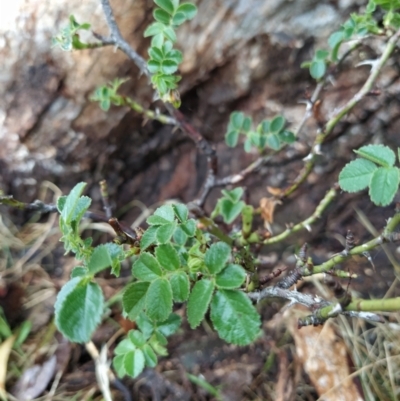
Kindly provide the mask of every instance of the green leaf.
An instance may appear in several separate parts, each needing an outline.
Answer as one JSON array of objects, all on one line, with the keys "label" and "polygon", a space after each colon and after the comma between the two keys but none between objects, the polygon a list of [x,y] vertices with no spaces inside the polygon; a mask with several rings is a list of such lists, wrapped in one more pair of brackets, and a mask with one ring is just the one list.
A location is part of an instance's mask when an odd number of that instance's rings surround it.
[{"label": "green leaf", "polygon": [[171,0],[154,0],[155,3],[161,8],[167,12],[171,15],[173,15],[175,10],[173,3]]},{"label": "green leaf", "polygon": [[242,187],[238,187],[232,190],[222,190],[221,192],[224,196],[225,197],[229,199],[234,203],[237,203],[243,195],[244,191]]},{"label": "green leaf", "polygon": [[136,317],[135,321],[138,327],[146,338],[148,340],[153,333],[154,331],[154,325],[153,323],[144,312],[142,312]]},{"label": "green leaf", "polygon": [[240,131],[244,122],[244,118],[245,118],[244,114],[241,112],[232,112],[230,116],[230,122],[233,127],[237,130]]},{"label": "green leaf", "polygon": [[178,66],[176,62],[173,60],[172,60],[166,59],[168,60],[164,60],[161,65],[161,72],[166,75],[170,75],[174,73],[178,70]]},{"label": "green leaf", "polygon": [[147,291],[150,285],[148,282],[136,282],[127,286],[123,294],[122,301],[123,307],[125,312],[127,313],[130,320],[135,320],[145,307],[145,302]]},{"label": "green leaf", "polygon": [[209,249],[206,252],[205,256],[204,261],[210,273],[215,274],[219,273],[225,266],[231,256],[231,250],[230,246],[223,242],[218,242],[211,245]]},{"label": "green leaf", "polygon": [[315,54],[315,58],[316,60],[320,60],[324,61],[329,55],[329,51],[325,50],[324,50],[318,49]]},{"label": "green leaf", "polygon": [[190,3],[183,3],[177,8],[177,12],[181,12],[185,14],[186,18],[186,19],[193,19],[197,12],[197,8],[194,4]]},{"label": "green leaf", "polygon": [[396,167],[380,167],[374,171],[370,184],[369,194],[372,201],[374,203],[378,206],[385,206],[391,203],[398,190],[400,179],[400,170]]},{"label": "green leaf", "polygon": [[175,313],[171,313],[168,318],[164,321],[160,323],[157,324],[157,332],[161,333],[163,336],[167,337],[173,334],[177,331],[181,324],[181,317]]},{"label": "green leaf", "polygon": [[154,35],[151,41],[151,46],[155,48],[159,48],[161,49],[163,45],[164,41],[164,37],[163,33],[159,33],[155,35]]},{"label": "green leaf", "polygon": [[171,238],[175,230],[177,225],[175,221],[166,225],[161,226],[157,229],[156,236],[158,243],[162,244],[168,242]]},{"label": "green leaf", "polygon": [[118,355],[113,358],[113,366],[119,378],[123,378],[126,374],[126,372],[124,368],[124,355]]},{"label": "green leaf", "polygon": [[234,289],[240,287],[243,283],[246,277],[246,274],[244,270],[240,265],[232,264],[228,264],[227,267],[222,270],[216,277],[216,285],[220,288],[230,289]]},{"label": "green leaf", "polygon": [[154,256],[147,252],[143,252],[135,262],[132,267],[132,274],[140,280],[145,281],[152,281],[158,278],[162,275],[162,270],[158,262]]},{"label": "green leaf", "polygon": [[182,230],[181,226],[177,226],[177,227],[174,232],[173,237],[174,241],[179,245],[184,246],[188,238],[188,235]]},{"label": "green leaf", "polygon": [[168,54],[172,49],[173,47],[173,43],[171,41],[167,41],[163,44],[162,49],[162,51],[164,54]]},{"label": "green leaf", "polygon": [[182,52],[176,49],[172,49],[174,50],[169,51],[165,56],[166,59],[171,60],[177,64],[177,65],[181,63],[183,59],[183,57]]},{"label": "green leaf", "polygon": [[157,356],[149,344],[145,344],[142,349],[144,355],[145,361],[146,366],[153,368],[156,366],[157,366],[158,361]]},{"label": "green leaf", "polygon": [[204,278],[195,284],[189,297],[187,308],[187,316],[189,324],[192,329],[196,328],[202,321],[208,309],[214,289],[214,283],[210,280]]},{"label": "green leaf", "polygon": [[249,117],[245,117],[243,121],[242,127],[242,131],[244,131],[246,133],[251,129],[252,119]]},{"label": "green leaf", "polygon": [[188,209],[186,205],[179,203],[173,205],[173,209],[178,220],[183,223],[187,221],[188,217]]},{"label": "green leaf", "polygon": [[[165,28],[165,25],[159,22],[154,22],[156,23],[153,23],[147,27],[144,33],[144,37],[154,36],[157,35],[162,34]],[[152,46],[154,46],[153,44],[152,42]],[[158,47],[160,46],[155,46]]]},{"label": "green leaf", "polygon": [[186,14],[181,12],[177,12],[173,17],[172,21],[172,25],[177,26],[178,26],[185,22],[187,18],[186,19]]},{"label": "green leaf", "polygon": [[196,221],[193,219],[189,219],[184,223],[180,225],[181,228],[187,236],[192,237],[195,235],[196,227]]},{"label": "green leaf", "polygon": [[226,144],[230,147],[234,147],[237,145],[239,137],[239,131],[235,130],[231,130],[225,134],[225,140]]},{"label": "green leaf", "polygon": [[273,133],[279,133],[283,128],[285,124],[285,119],[283,116],[279,115],[280,116],[276,116],[271,122],[269,126],[269,131]]},{"label": "green leaf", "polygon": [[71,278],[77,277],[81,277],[86,276],[88,272],[87,268],[79,266],[73,269],[71,273]]},{"label": "green leaf", "polygon": [[396,159],[395,154],[389,147],[382,145],[368,145],[364,146],[357,150],[354,150],[355,153],[364,158],[383,167],[392,167],[394,164]]},{"label": "green leaf", "polygon": [[171,243],[167,243],[158,246],[155,251],[156,258],[160,264],[165,270],[172,271],[176,270],[180,267],[180,263],[179,256],[177,252]]},{"label": "green leaf", "polygon": [[171,15],[165,11],[161,9],[156,8],[153,12],[153,16],[155,20],[159,22],[164,24],[169,25],[171,19]]},{"label": "green leaf", "polygon": [[156,241],[156,233],[158,229],[158,226],[150,226],[144,233],[141,238],[140,243],[140,247],[143,252],[145,250]]},{"label": "green leaf", "polygon": [[311,62],[310,69],[310,74],[313,78],[317,80],[321,79],[324,75],[326,71],[326,65],[324,61],[322,60],[315,60]]},{"label": "green leaf", "polygon": [[72,342],[85,343],[89,341],[96,328],[101,321],[104,307],[104,299],[101,289],[97,283],[92,283],[85,277],[75,277],[63,286],[57,297],[55,305],[55,313],[56,317],[55,322],[58,329],[62,334]]},{"label": "green leaf", "polygon": [[149,69],[150,73],[154,74],[158,72],[161,68],[161,62],[151,59],[150,59],[147,64]]},{"label": "green leaf", "polygon": [[375,164],[368,160],[364,159],[356,159],[345,166],[342,170],[339,175],[339,184],[342,189],[348,192],[356,192],[364,189],[368,187],[372,178],[372,176],[377,167]]},{"label": "green leaf", "polygon": [[177,272],[170,276],[170,282],[174,301],[179,302],[185,302],[188,298],[189,294],[189,290],[190,284],[188,275],[184,272]]},{"label": "green leaf", "polygon": [[259,334],[260,326],[260,317],[248,298],[243,292],[236,290],[218,290],[213,297],[211,304],[211,320],[220,337],[230,343],[241,345],[246,345],[254,341]]},{"label": "green leaf", "polygon": [[162,321],[166,320],[172,311],[173,302],[172,297],[172,291],[170,283],[166,279],[158,278],[151,283],[149,288],[147,292],[146,301],[146,313],[150,319],[157,321]]},{"label": "green leaf", "polygon": [[332,50],[331,55],[331,57],[332,61],[337,62],[338,60],[338,55],[339,49],[343,41],[344,37],[343,31],[340,31],[332,33],[328,39],[328,43]]},{"label": "green leaf", "polygon": [[140,348],[146,343],[146,339],[144,335],[140,331],[136,330],[130,330],[128,334],[128,338],[135,347]]},{"label": "green leaf", "polygon": [[220,208],[221,216],[222,214],[224,220],[227,224],[231,224],[240,214],[245,204],[243,201],[239,201],[238,203],[234,203],[228,199],[224,198],[221,198],[219,204],[220,202]]},{"label": "green leaf", "polygon": [[171,221],[167,220],[164,218],[160,216],[154,215],[150,216],[146,219],[147,224],[152,225],[167,225],[171,223]]},{"label": "green leaf", "polygon": [[136,349],[133,351],[131,351],[124,355],[123,364],[124,369],[127,375],[131,376],[132,378],[136,378],[143,371],[145,364],[145,358],[142,350],[140,349]]},{"label": "green leaf", "polygon": [[280,132],[278,136],[281,142],[284,142],[290,144],[295,142],[296,141],[296,137],[294,133],[290,131],[286,130],[284,130]]},{"label": "green leaf", "polygon": [[271,149],[275,150],[279,150],[281,146],[281,143],[278,135],[274,134],[271,134],[266,137],[267,146],[268,145]]},{"label": "green leaf", "polygon": [[112,260],[108,250],[106,246],[104,245],[98,245],[94,250],[89,260],[88,264],[88,268],[90,273],[95,274],[99,272],[112,265]]},{"label": "green leaf", "polygon": [[176,36],[174,29],[172,27],[168,27],[164,30],[164,34],[166,38],[173,42],[176,42],[177,39]]},{"label": "green leaf", "polygon": [[75,212],[75,210],[79,202],[80,197],[84,189],[87,184],[83,182],[76,184],[67,197],[66,197],[64,205],[63,203],[63,208],[60,212],[63,219],[67,224],[71,222]]},{"label": "green leaf", "polygon": [[149,56],[153,59],[158,62],[160,62],[163,60],[164,56],[162,52],[159,48],[155,47],[150,47],[148,51]]},{"label": "green leaf", "polygon": [[247,137],[244,143],[244,148],[245,152],[249,153],[251,150],[252,146],[252,142],[250,137]]},{"label": "green leaf", "polygon": [[260,133],[268,134],[270,131],[271,122],[268,120],[263,120],[259,125],[257,128],[257,131],[262,132]]},{"label": "green leaf", "polygon": [[175,218],[175,213],[172,205],[168,204],[166,204],[156,209],[153,215],[161,217],[169,222],[173,222]]}]

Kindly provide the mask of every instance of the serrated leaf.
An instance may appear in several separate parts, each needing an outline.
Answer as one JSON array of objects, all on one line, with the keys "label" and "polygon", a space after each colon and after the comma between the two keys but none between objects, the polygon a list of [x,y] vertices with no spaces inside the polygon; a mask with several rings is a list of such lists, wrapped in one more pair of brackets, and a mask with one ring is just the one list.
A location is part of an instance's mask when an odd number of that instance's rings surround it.
[{"label": "serrated leaf", "polygon": [[165,58],[170,60],[174,61],[177,65],[182,62],[183,58],[182,52],[176,49],[174,49],[170,51],[165,55]]},{"label": "serrated leaf", "polygon": [[161,65],[161,72],[166,75],[171,75],[177,71],[178,69],[178,64],[173,60],[166,59],[168,60],[164,60]]},{"label": "serrated leaf", "polygon": [[167,41],[163,44],[162,48],[162,52],[165,54],[169,53],[172,49],[173,47],[173,43],[171,41]]},{"label": "serrated leaf", "polygon": [[112,265],[112,260],[108,250],[106,246],[104,245],[99,245],[94,249],[87,266],[89,270],[90,273],[95,274],[99,272]]},{"label": "serrated leaf", "polygon": [[147,252],[143,252],[135,262],[132,267],[132,274],[140,280],[145,281],[152,281],[158,278],[162,275],[162,270],[158,262],[154,256]]},{"label": "serrated leaf", "polygon": [[180,266],[180,261],[179,256],[177,252],[171,243],[167,243],[157,246],[155,251],[155,255],[157,259],[160,264],[165,270],[172,271],[177,270]]},{"label": "serrated leaf", "polygon": [[173,236],[173,240],[179,245],[184,246],[188,238],[188,235],[182,230],[181,226],[177,226],[177,227],[174,232]]},{"label": "serrated leaf", "polygon": [[144,312],[143,312],[139,314],[135,320],[136,323],[138,327],[146,338],[148,340],[153,333],[154,331],[154,324],[148,317]]},{"label": "serrated leaf", "polygon": [[285,119],[283,116],[279,115],[278,115],[271,121],[269,127],[269,131],[273,133],[279,133],[284,127],[285,123]]},{"label": "serrated leaf", "polygon": [[164,10],[157,8],[153,11],[153,16],[155,20],[159,22],[167,25],[169,24],[171,19],[171,15]]},{"label": "serrated leaf", "polygon": [[154,215],[151,216],[149,216],[146,220],[147,224],[152,225],[164,225],[169,224],[172,222],[160,216]]},{"label": "serrated leaf", "polygon": [[220,200],[220,212],[224,220],[227,224],[231,224],[240,214],[245,204],[243,201],[239,201],[238,203],[234,203],[228,199],[224,198]]},{"label": "serrated leaf", "polygon": [[145,358],[142,350],[140,349],[136,349],[133,351],[131,351],[124,355],[123,363],[124,369],[127,375],[131,376],[132,378],[136,378],[143,371],[145,364]]},{"label": "serrated leaf", "polygon": [[230,289],[234,289],[240,287],[243,283],[246,277],[246,274],[244,270],[240,265],[232,264],[228,264],[216,277],[216,285],[221,288]]},{"label": "serrated leaf", "polygon": [[187,318],[191,328],[193,329],[197,327],[201,322],[204,318],[209,306],[214,289],[214,285],[212,281],[207,279],[202,279],[195,284],[189,297],[187,308]]},{"label": "serrated leaf", "polygon": [[187,300],[189,295],[189,291],[190,285],[189,278],[186,273],[182,272],[177,272],[170,276],[170,282],[172,290],[173,296],[173,300],[176,302],[183,302]]},{"label": "serrated leaf", "polygon": [[400,178],[400,170],[396,167],[380,167],[374,171],[370,184],[370,188],[369,193],[371,200],[378,206],[385,206],[391,203],[398,190],[399,186]]},{"label": "serrated leaf", "polygon": [[248,297],[243,292],[236,290],[217,290],[211,302],[211,320],[220,337],[230,343],[241,345],[246,345],[254,341],[259,334],[260,326],[260,317]]},{"label": "serrated leaf", "polygon": [[167,337],[173,334],[177,331],[181,324],[181,317],[175,313],[171,313],[168,318],[164,321],[160,323],[157,324],[157,332],[162,334],[163,336]]},{"label": "serrated leaf", "polygon": [[225,140],[226,144],[230,147],[234,147],[237,145],[239,137],[239,131],[235,130],[231,130],[225,134]]},{"label": "serrated leaf", "polygon": [[135,347],[140,348],[146,343],[146,339],[144,335],[140,331],[136,330],[130,330],[128,334],[128,338]]},{"label": "serrated leaf", "polygon": [[209,249],[206,252],[204,260],[205,264],[208,269],[210,273],[215,274],[219,273],[225,266],[231,256],[231,250],[230,246],[223,242],[218,242],[211,245]]},{"label": "serrated leaf", "polygon": [[339,184],[342,189],[348,192],[356,192],[364,189],[368,187],[372,178],[373,172],[378,168],[375,164],[368,160],[364,159],[356,159],[345,166],[342,170],[339,175]]},{"label": "serrated leaf", "polygon": [[171,15],[173,15],[175,10],[174,7],[173,2],[170,0],[154,0],[154,1],[157,5],[158,6],[167,12]]},{"label": "serrated leaf", "polygon": [[156,61],[160,62],[162,61],[164,57],[163,53],[159,48],[155,47],[150,47],[148,51],[149,56]]},{"label": "serrated leaf", "polygon": [[160,48],[161,49],[163,45],[164,41],[164,37],[163,33],[159,33],[154,35],[151,41],[151,46],[156,48]]},{"label": "serrated leaf", "polygon": [[56,325],[58,329],[65,337],[74,342],[84,343],[89,341],[96,328],[101,321],[104,307],[104,299],[101,289],[97,283],[93,283],[87,280],[87,278],[75,277],[63,286],[57,297],[55,305]]},{"label": "serrated leaf", "polygon": [[187,236],[192,237],[195,235],[196,227],[196,221],[193,219],[189,219],[184,223],[180,225],[180,226],[183,231]]},{"label": "serrated leaf", "polygon": [[169,222],[173,222],[175,217],[174,209],[173,209],[172,205],[168,204],[166,204],[156,209],[154,213],[153,214],[154,216],[158,216],[168,221]]},{"label": "serrated leaf", "polygon": [[355,153],[364,158],[383,167],[392,167],[395,162],[395,154],[389,147],[382,145],[368,145],[364,146],[357,150],[354,150]]},{"label": "serrated leaf", "polygon": [[172,307],[173,303],[172,298],[172,291],[170,283],[166,279],[158,278],[151,283],[146,296],[146,313],[150,319],[157,321],[162,321],[166,320],[172,311]]},{"label": "serrated leaf", "polygon": [[186,18],[190,20],[191,19],[195,16],[197,12],[197,8],[194,4],[190,3],[183,3],[177,8],[177,12],[181,12],[185,14]]},{"label": "serrated leaf", "polygon": [[166,225],[160,226],[159,226],[156,232],[156,238],[158,243],[161,244],[168,242],[171,238],[175,230],[177,225],[176,222],[173,222]]},{"label": "serrated leaf", "polygon": [[149,69],[150,73],[155,74],[159,71],[160,71],[161,67],[161,63],[162,62],[151,59],[150,59],[147,64]]},{"label": "serrated leaf", "polygon": [[62,211],[60,211],[61,215],[63,219],[67,224],[71,222],[80,197],[84,189],[87,184],[83,182],[76,184],[68,196],[67,196],[63,205]]},{"label": "serrated leaf", "polygon": [[123,378],[126,374],[126,372],[124,366],[124,355],[118,355],[113,358],[113,366],[119,378]]},{"label": "serrated leaf", "polygon": [[173,205],[173,209],[179,221],[183,223],[187,221],[188,217],[188,209],[186,205],[179,203]]},{"label": "serrated leaf", "polygon": [[158,226],[150,226],[143,234],[140,241],[140,247],[143,252],[145,250],[156,241],[156,233],[158,229]]},{"label": "serrated leaf", "polygon": [[136,282],[127,286],[123,294],[122,301],[123,307],[125,312],[127,313],[130,320],[135,320],[145,307],[146,294],[148,289],[150,285],[148,282]]},{"label": "serrated leaf", "polygon": [[144,355],[146,367],[147,366],[153,369],[156,365],[157,367],[158,360],[157,356],[151,346],[147,344],[145,344],[142,349]]},{"label": "serrated leaf", "polygon": [[310,74],[313,78],[318,80],[322,78],[324,75],[326,71],[326,65],[324,61],[322,60],[314,60],[311,62],[310,69]]},{"label": "serrated leaf", "polygon": [[120,342],[114,350],[114,353],[117,355],[122,355],[127,353],[136,349],[136,346],[127,338]]}]

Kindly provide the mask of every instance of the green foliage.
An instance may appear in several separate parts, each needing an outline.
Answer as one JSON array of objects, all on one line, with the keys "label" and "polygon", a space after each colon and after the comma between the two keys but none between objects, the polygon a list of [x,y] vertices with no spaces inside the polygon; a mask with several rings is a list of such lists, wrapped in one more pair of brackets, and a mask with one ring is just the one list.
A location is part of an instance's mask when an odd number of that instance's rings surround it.
[{"label": "green foliage", "polygon": [[115,80],[103,86],[98,87],[90,98],[90,100],[99,102],[100,108],[105,111],[108,111],[111,105],[120,106],[123,102],[123,97],[117,93],[120,87],[123,83],[127,81],[127,79],[122,79],[116,78]]},{"label": "green foliage", "polygon": [[149,57],[148,64],[148,68],[152,75],[151,80],[160,97],[165,101],[171,102],[175,107],[179,107],[180,101],[176,96],[175,90],[180,79],[178,75],[173,75],[178,69],[179,64],[182,62],[182,54],[179,50],[173,49],[173,45],[176,40],[176,35],[175,30],[186,21],[192,19],[197,14],[197,9],[195,5],[190,3],[185,3],[179,4],[179,0],[153,0],[159,8],[155,8],[153,12],[153,16],[156,22],[147,27],[144,33],[144,37],[152,37],[151,46],[148,50]]},{"label": "green foliage", "polygon": [[381,145],[368,145],[354,151],[361,157],[349,163],[344,167],[339,176],[339,184],[342,189],[348,192],[356,192],[364,189],[369,188],[369,194],[372,202],[379,206],[385,206],[391,203],[398,189],[400,181],[400,169],[394,166],[396,157],[394,152],[388,147]]},{"label": "green foliage", "polygon": [[214,210],[211,215],[212,218],[215,218],[218,214],[222,216],[225,223],[230,224],[239,216],[245,206],[245,202],[240,200],[243,194],[243,188],[238,187],[232,190],[223,190],[221,191],[223,195],[222,197],[218,199],[216,206]]},{"label": "green foliage", "polygon": [[230,114],[230,119],[225,136],[225,140],[228,146],[235,147],[238,142],[240,134],[245,136],[244,148],[246,152],[250,152],[252,147],[256,147],[259,152],[263,152],[266,147],[270,148],[274,150],[279,150],[283,144],[288,144],[293,143],[296,139],[293,133],[284,129],[286,122],[283,116],[279,115],[270,120],[264,120],[257,126],[256,130],[252,130],[252,119],[241,112],[234,112]]},{"label": "green foliage", "polygon": [[93,46],[86,43],[81,43],[78,32],[80,30],[90,30],[91,25],[88,23],[79,24],[72,14],[69,18],[69,23],[67,27],[63,28],[57,36],[53,38],[53,46],[58,46],[64,51],[79,50],[88,48]]}]

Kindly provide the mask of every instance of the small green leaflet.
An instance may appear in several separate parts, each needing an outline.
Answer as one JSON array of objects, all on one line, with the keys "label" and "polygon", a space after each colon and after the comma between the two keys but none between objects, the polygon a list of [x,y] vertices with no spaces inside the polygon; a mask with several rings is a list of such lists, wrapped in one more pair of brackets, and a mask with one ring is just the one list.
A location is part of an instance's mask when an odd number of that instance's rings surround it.
[{"label": "small green leaflet", "polygon": [[396,167],[379,167],[374,173],[371,180],[369,194],[371,198],[372,202],[379,206],[385,206],[391,203],[394,197],[397,192],[399,187],[400,177],[400,170]]},{"label": "small green leaflet", "polygon": [[368,187],[372,178],[373,173],[378,167],[372,162],[368,160],[359,158],[347,164],[342,170],[339,175],[339,184],[342,189],[348,192],[356,192],[364,189]]},{"label": "small green leaflet", "polygon": [[219,273],[225,266],[229,259],[231,255],[231,250],[230,246],[223,242],[218,242],[211,245],[207,251],[205,255],[204,261],[210,273],[215,274]]},{"label": "small green leaflet", "polygon": [[369,145],[361,147],[360,149],[353,151],[360,156],[370,161],[383,167],[392,167],[395,162],[395,154],[389,147],[382,145]]},{"label": "small green leaflet", "polygon": [[148,282],[136,282],[127,286],[124,292],[122,300],[124,310],[128,315],[130,320],[134,320],[142,312],[145,307],[145,304],[147,291],[150,285]]},{"label": "small green leaflet", "polygon": [[189,297],[187,308],[187,316],[189,324],[192,329],[196,328],[202,321],[208,309],[214,289],[214,285],[212,281],[207,279],[202,279],[196,282]]},{"label": "small green leaflet", "polygon": [[150,319],[158,321],[162,321],[166,320],[172,311],[173,302],[172,295],[172,291],[170,283],[166,279],[158,278],[151,283],[148,289],[146,297],[146,313]]}]

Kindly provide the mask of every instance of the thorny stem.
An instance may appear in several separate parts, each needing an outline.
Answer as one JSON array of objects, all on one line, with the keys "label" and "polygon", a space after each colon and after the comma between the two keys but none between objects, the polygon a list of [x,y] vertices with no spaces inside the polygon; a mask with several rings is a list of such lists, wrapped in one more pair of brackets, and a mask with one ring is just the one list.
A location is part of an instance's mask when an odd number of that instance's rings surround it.
[{"label": "thorny stem", "polygon": [[362,87],[347,103],[334,113],[334,114],[325,125],[325,129],[319,134],[317,136],[313,145],[310,153],[306,158],[306,164],[294,182],[279,198],[286,197],[293,193],[307,178],[313,169],[315,162],[316,155],[320,152],[320,147],[331,133],[338,123],[371,91],[383,67],[393,52],[400,37],[400,28],[395,34],[391,36],[387,43],[386,47],[380,58],[373,63],[369,77]]}]

